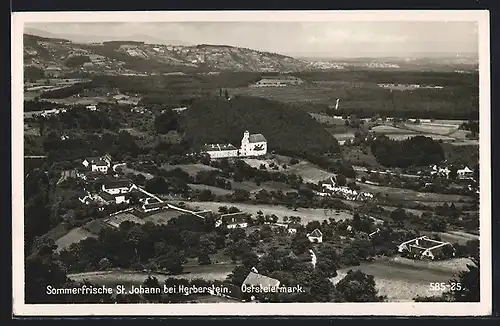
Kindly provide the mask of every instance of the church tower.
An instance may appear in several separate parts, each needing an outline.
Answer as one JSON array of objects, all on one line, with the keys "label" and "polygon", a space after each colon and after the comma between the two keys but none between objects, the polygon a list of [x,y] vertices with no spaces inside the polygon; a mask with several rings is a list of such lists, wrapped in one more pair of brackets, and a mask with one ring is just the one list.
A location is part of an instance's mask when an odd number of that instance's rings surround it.
[{"label": "church tower", "polygon": [[250,135],[248,130],[247,129],[244,133],[241,143],[241,147],[240,154],[242,156],[248,156],[250,143],[249,140],[249,135]]}]

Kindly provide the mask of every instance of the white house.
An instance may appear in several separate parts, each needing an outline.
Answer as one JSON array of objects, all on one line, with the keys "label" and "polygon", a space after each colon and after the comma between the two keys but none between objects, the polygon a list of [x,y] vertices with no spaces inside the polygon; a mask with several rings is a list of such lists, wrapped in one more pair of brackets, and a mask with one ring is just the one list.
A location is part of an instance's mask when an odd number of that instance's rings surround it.
[{"label": "white house", "polygon": [[308,234],[307,235],[308,238],[310,242],[315,243],[322,243],[322,233],[319,229],[315,229],[312,233]]},{"label": "white house", "polygon": [[248,225],[246,217],[246,213],[242,212],[235,212],[237,213],[233,213],[221,215],[220,219],[217,220],[215,226],[218,227],[222,225],[227,225],[225,226],[229,229],[241,228],[245,228],[249,226]]},{"label": "white house", "polygon": [[288,229],[288,233],[291,234],[296,234],[298,230],[301,226],[299,223],[289,223],[287,229]]},{"label": "white house", "polygon": [[237,157],[238,155],[238,149],[234,146],[231,144],[206,144],[203,148],[202,150],[208,154],[212,159],[219,158],[224,158]]},{"label": "white house", "polygon": [[89,157],[84,159],[82,163],[86,168],[90,167],[92,172],[96,172],[96,171],[104,173],[107,173],[109,168],[110,168],[112,163],[112,159],[110,155],[108,154],[105,155],[101,157]]},{"label": "white house", "polygon": [[470,169],[470,168],[466,166],[465,168],[457,170],[457,174],[459,179],[473,179],[474,171]]},{"label": "white house", "polygon": [[129,193],[132,187],[132,183],[128,180],[112,180],[104,183],[103,183],[102,187],[102,191],[112,195],[122,194],[126,194]]},{"label": "white house", "polygon": [[240,156],[261,156],[267,154],[267,141],[262,134],[251,134],[247,131],[245,131],[241,143]]},{"label": "white house", "polygon": [[454,247],[448,242],[444,242],[428,238],[427,236],[423,236],[401,243],[398,247],[398,252],[402,253],[407,252],[421,259],[434,259],[437,253],[437,251],[441,249],[446,246]]}]

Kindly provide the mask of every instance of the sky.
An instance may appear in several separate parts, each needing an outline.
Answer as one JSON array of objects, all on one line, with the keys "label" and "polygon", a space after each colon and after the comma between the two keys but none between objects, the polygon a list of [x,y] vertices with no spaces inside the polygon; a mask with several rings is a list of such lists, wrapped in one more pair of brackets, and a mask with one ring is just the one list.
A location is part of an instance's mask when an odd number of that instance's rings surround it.
[{"label": "sky", "polygon": [[216,22],[124,23],[32,23],[26,25],[26,31],[36,30],[67,38],[76,42],[100,42],[106,40],[133,40],[159,43],[212,44],[236,46],[300,57],[332,58],[341,57],[383,57],[392,56],[403,57],[427,55],[431,56],[477,54],[478,50],[478,35],[477,24],[473,22],[435,22],[431,21],[413,22],[404,21],[350,22]]}]

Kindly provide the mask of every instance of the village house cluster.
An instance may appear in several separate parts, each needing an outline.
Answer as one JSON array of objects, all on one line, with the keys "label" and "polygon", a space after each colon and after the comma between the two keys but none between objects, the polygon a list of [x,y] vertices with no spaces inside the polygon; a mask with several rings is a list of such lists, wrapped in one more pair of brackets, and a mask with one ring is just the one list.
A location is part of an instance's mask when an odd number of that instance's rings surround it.
[{"label": "village house cluster", "polygon": [[236,148],[233,144],[207,144],[202,148],[202,152],[206,153],[213,159],[221,158],[244,157],[264,156],[267,152],[267,141],[262,134],[250,134],[249,131],[245,131],[242,139],[240,148]]},{"label": "village house cluster", "polygon": [[293,76],[270,76],[261,79],[251,86],[252,87],[276,87],[297,86],[301,85],[305,82],[301,79]]},{"label": "village house cluster", "polygon": [[332,176],[329,183],[322,183],[323,192],[317,192],[318,195],[323,196],[338,196],[350,201],[368,201],[374,198],[373,194],[366,192],[359,192],[346,186],[338,186]]}]

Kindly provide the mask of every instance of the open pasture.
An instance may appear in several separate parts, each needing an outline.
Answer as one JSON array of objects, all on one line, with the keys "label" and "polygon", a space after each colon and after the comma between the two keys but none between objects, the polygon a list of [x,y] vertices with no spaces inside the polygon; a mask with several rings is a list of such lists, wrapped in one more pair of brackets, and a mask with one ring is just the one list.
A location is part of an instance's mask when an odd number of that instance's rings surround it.
[{"label": "open pasture", "polygon": [[321,181],[325,180],[335,175],[334,174],[322,169],[315,165],[309,162],[305,161],[300,161],[299,163],[289,167],[286,171],[286,173],[293,174],[301,176],[305,183],[307,182],[316,184]]},{"label": "open pasture", "polygon": [[190,209],[197,210],[210,210],[216,212],[220,206],[235,207],[242,211],[256,216],[259,211],[263,212],[265,214],[274,215],[278,216],[281,222],[284,216],[297,216],[301,218],[301,223],[307,223],[311,221],[320,221],[327,220],[331,218],[335,220],[344,220],[352,218],[352,212],[329,209],[298,208],[295,210],[279,205],[268,205],[260,204],[258,205],[226,202],[186,202]]},{"label": "open pasture", "polygon": [[363,183],[359,183],[361,191],[370,192],[376,195],[377,194],[380,196],[386,197],[389,199],[400,201],[416,201],[421,202],[425,204],[428,202],[444,202],[453,203],[460,201],[469,202],[473,199],[465,196],[450,194],[443,194],[420,192],[408,189],[379,186],[371,185]]},{"label": "open pasture", "polygon": [[332,282],[337,283],[346,275],[349,270],[360,270],[369,275],[373,275],[380,295],[386,295],[389,302],[411,302],[416,296],[433,296],[442,294],[431,290],[428,283],[433,282],[444,282],[446,283],[461,271],[467,269],[466,265],[471,261],[468,259],[454,259],[447,261],[416,261],[399,257],[394,258],[389,258],[377,259],[373,262],[369,262],[363,263],[359,266],[345,268],[338,271],[338,276],[332,279]]},{"label": "open pasture", "polygon": [[178,168],[184,171],[192,176],[195,176],[198,172],[202,171],[206,171],[219,170],[213,167],[201,164],[182,164],[178,165],[162,164],[161,168],[170,171],[175,169]]},{"label": "open pasture", "polygon": [[182,212],[170,209],[166,209],[164,210],[158,211],[158,212],[143,218],[143,221],[148,222],[152,222],[156,224],[167,224],[169,220],[170,220],[179,216],[182,215]]},{"label": "open pasture", "polygon": [[443,135],[448,135],[454,132],[458,129],[458,126],[454,126],[439,124],[426,123],[420,124],[407,124],[403,125],[410,130],[421,133],[425,133]]},{"label": "open pasture", "polygon": [[92,234],[92,233],[80,227],[71,230],[65,235],[56,240],[55,243],[57,246],[57,251],[61,251],[61,250],[69,248],[73,243],[77,243],[89,237],[96,237],[96,235]]}]

